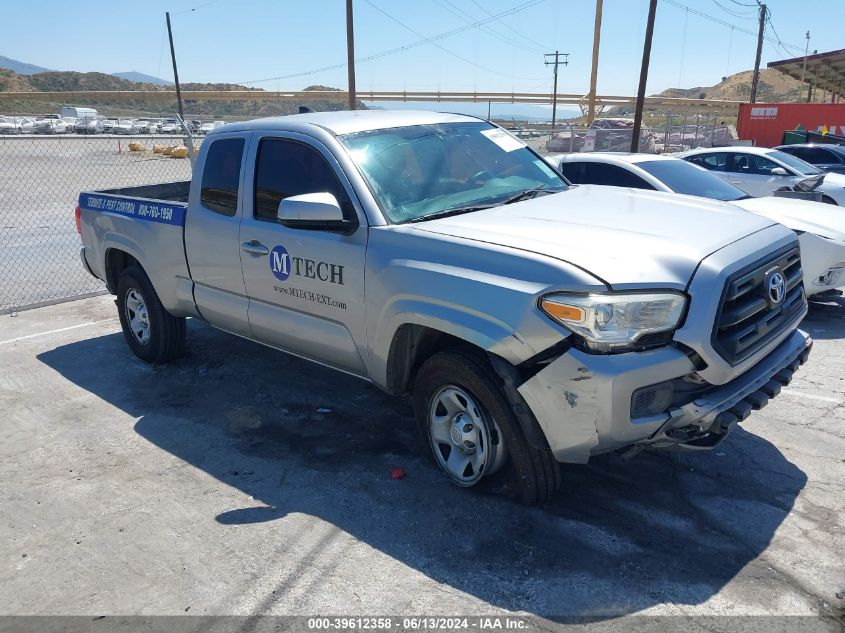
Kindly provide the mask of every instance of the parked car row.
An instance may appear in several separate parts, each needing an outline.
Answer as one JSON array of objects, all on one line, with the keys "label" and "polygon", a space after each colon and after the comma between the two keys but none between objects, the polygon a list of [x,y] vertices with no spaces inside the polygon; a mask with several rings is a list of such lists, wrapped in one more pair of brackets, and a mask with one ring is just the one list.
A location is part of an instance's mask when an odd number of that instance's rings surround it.
[{"label": "parked car row", "polygon": [[[109,118],[96,115],[88,115],[76,117],[54,114],[41,117],[20,117],[0,116],[0,134],[64,134],[68,133],[87,134],[112,134],[129,135],[152,134],[180,134],[183,129],[176,118],[137,119],[129,118]],[[193,134],[204,135],[220,126],[225,125],[224,121],[204,122],[200,120],[192,120],[187,122]]]},{"label": "parked car row", "polygon": [[810,296],[836,289],[843,281],[845,270],[845,214],[829,204],[774,196],[753,197],[745,190],[700,167],[692,160],[688,162],[679,158],[639,153],[630,154],[582,153],[550,157],[550,161],[571,183],[605,185],[684,194],[728,202],[750,212],[766,217],[795,231],[799,236],[803,268],[803,279],[806,292]]}]

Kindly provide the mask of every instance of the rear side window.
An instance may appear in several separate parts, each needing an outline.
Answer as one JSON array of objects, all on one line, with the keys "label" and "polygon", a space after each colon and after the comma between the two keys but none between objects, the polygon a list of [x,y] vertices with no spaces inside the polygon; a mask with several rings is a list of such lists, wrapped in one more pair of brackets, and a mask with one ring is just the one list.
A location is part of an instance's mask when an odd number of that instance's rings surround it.
[{"label": "rear side window", "polygon": [[653,186],[637,175],[632,173],[625,169],[615,165],[591,162],[575,162],[573,163],[562,163],[560,169],[567,179],[576,184],[589,184],[636,188],[650,190],[654,190]]},{"label": "rear side window", "polygon": [[807,148],[795,147],[797,148],[785,148],[785,151],[803,160],[812,164],[840,163],[841,161],[831,152],[822,148],[811,147]]},{"label": "rear side window", "polygon": [[727,153],[715,153],[714,154],[690,156],[684,159],[687,161],[711,171],[727,171]]},{"label": "rear side window", "polygon": [[213,141],[209,148],[203,170],[201,190],[201,202],[204,207],[212,211],[228,216],[234,216],[237,210],[237,206],[241,164],[244,147],[244,138],[227,138]]},{"label": "rear side window", "polygon": [[355,211],[333,168],[316,149],[301,142],[282,139],[263,139],[259,146],[255,175],[255,190],[254,215],[257,219],[276,222],[279,202],[286,197],[311,193],[330,193],[334,195],[344,213],[344,218],[351,219],[355,218]]}]

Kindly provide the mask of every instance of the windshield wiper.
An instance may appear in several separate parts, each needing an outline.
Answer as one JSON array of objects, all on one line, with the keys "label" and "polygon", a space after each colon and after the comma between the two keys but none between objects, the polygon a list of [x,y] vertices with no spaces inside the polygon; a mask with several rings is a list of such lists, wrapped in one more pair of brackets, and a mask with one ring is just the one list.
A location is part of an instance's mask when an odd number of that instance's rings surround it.
[{"label": "windshield wiper", "polygon": [[542,192],[553,193],[563,190],[549,189],[542,187],[539,187],[522,191],[504,200],[493,203],[475,204],[447,208],[440,211],[418,217],[408,221],[408,223],[414,223],[443,218],[492,208],[516,202],[537,196]]},{"label": "windshield wiper", "polygon": [[499,205],[497,204],[483,204],[479,205],[470,205],[447,208],[443,210],[408,220],[408,223],[414,223],[437,219],[458,215],[491,208]]},{"label": "windshield wiper", "polygon": [[543,192],[550,193],[560,192],[564,190],[549,189],[541,186],[520,192],[503,201],[501,204],[505,205],[536,197],[538,195]]}]

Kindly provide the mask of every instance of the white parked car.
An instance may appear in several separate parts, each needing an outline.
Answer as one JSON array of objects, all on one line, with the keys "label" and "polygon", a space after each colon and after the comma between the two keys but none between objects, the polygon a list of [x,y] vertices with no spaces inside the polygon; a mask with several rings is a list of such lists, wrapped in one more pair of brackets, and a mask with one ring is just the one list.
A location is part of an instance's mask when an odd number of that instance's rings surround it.
[{"label": "white parked car", "polygon": [[179,132],[180,126],[173,122],[164,122],[159,129],[159,132],[163,134],[173,134]]},{"label": "white parked car", "polygon": [[217,128],[225,125],[225,121],[214,121],[212,122],[208,122],[201,125],[199,130],[199,134],[205,135]]},{"label": "white parked car", "polygon": [[81,134],[98,134],[104,132],[104,123],[102,119],[93,117],[86,117],[78,120],[74,127],[74,132]]},{"label": "white parked car", "polygon": [[547,157],[548,161],[560,170],[567,179],[576,184],[607,185],[685,194],[729,202],[746,210],[780,223],[799,233],[806,294],[811,295],[834,289],[845,282],[845,213],[828,204],[771,196],[754,198],[732,184],[725,182],[706,170],[679,159],[666,156],[647,154],[574,153]]},{"label": "white parked car", "polygon": [[35,122],[34,129],[34,133],[39,134],[63,134],[69,132],[69,127],[67,122],[60,118],[45,118]]},{"label": "white parked car", "polygon": [[18,120],[21,126],[21,134],[33,134],[35,129],[35,119],[30,117],[26,117]]},{"label": "white parked car", "polygon": [[145,120],[137,120],[132,123],[131,130],[130,134],[148,134],[150,131],[150,125],[149,121]]},{"label": "white parked car", "polygon": [[723,147],[698,149],[678,154],[678,157],[711,171],[722,179],[738,186],[753,196],[766,196],[783,187],[792,187],[810,178],[821,176],[823,180],[815,190],[823,194],[823,201],[845,207],[845,174],[826,173],[814,166],[796,157],[779,150],[755,147]]},{"label": "white parked car", "polygon": [[127,135],[132,134],[133,124],[132,120],[121,120],[119,119],[114,126],[112,132],[115,134]]},{"label": "white parked car", "polygon": [[0,117],[0,134],[22,134],[22,125],[19,119],[3,117]]}]

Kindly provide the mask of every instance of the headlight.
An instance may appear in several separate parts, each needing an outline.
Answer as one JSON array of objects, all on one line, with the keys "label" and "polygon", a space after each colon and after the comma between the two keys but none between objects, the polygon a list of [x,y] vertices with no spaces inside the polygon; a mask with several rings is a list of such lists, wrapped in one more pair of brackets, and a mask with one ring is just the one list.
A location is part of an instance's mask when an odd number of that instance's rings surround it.
[{"label": "headlight", "polygon": [[638,340],[648,334],[671,331],[675,329],[683,315],[686,304],[686,297],[679,293],[659,293],[606,294],[600,293],[581,295],[562,293],[550,294],[540,299],[540,307],[546,314],[565,327],[583,338],[588,348],[601,352],[623,351],[634,348]]}]

